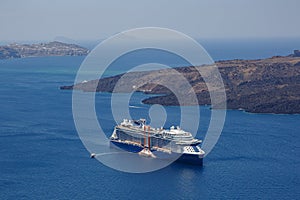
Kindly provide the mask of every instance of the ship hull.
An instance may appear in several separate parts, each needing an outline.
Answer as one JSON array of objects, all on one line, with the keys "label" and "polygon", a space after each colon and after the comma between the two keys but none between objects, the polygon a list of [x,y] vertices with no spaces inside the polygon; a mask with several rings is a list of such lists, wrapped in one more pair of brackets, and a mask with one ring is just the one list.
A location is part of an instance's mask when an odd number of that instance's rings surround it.
[{"label": "ship hull", "polygon": [[[189,164],[202,166],[203,164],[203,157],[198,157],[200,156],[195,154],[191,154],[185,153],[181,154],[173,152],[169,153],[159,151],[151,150],[154,155],[159,159],[168,159],[175,160],[176,158],[176,162],[179,162]],[[143,147],[122,142],[122,141],[115,140],[111,140],[110,143],[113,144],[111,147],[117,147],[121,149],[125,150],[129,152],[138,153],[143,150]]]}]

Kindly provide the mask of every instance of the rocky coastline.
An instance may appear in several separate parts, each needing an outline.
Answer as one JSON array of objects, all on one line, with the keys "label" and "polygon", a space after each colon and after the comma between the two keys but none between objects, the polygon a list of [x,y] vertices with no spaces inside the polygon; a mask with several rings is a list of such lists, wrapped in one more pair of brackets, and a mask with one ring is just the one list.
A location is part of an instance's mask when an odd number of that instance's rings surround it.
[{"label": "rocky coastline", "polygon": [[[294,114],[300,114],[300,50],[295,50],[293,54],[286,56],[275,56],[267,59],[247,60],[234,60],[220,61],[216,62],[224,83],[227,99],[227,109],[234,109],[245,110],[246,112],[257,113]],[[147,82],[150,80],[161,80],[167,75],[174,73],[168,69],[143,72],[134,72],[126,74],[126,80],[122,80],[123,74],[97,80],[93,80],[69,86],[62,86],[61,89],[66,90],[74,89],[88,92],[92,91],[103,92],[128,92],[133,90],[133,86],[130,81],[136,77],[140,77],[141,81]],[[191,105],[195,104],[204,105],[211,104],[209,93],[206,84],[200,74],[198,73],[197,68],[202,66],[190,67],[183,67],[175,68],[177,72],[181,73],[190,83],[197,96],[198,102],[190,102]],[[178,101],[175,95],[168,89],[158,84],[146,84],[141,87],[134,89],[135,90],[151,94],[161,94],[161,95],[144,99],[142,103],[150,104],[173,105],[178,105]],[[182,87],[178,82],[176,76],[174,75],[167,79],[169,82],[179,88]],[[119,80],[127,83],[117,91],[114,91],[115,86]]]}]

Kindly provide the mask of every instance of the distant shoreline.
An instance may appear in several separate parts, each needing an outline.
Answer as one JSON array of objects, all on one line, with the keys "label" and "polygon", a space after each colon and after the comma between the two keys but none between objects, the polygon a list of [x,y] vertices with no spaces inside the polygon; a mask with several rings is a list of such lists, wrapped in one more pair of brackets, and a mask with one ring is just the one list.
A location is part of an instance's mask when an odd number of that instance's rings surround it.
[{"label": "distant shoreline", "polygon": [[75,44],[69,44],[55,41],[53,42],[46,43],[30,44],[15,44],[17,43],[1,46],[0,47],[0,59],[12,59],[17,58],[38,57],[59,56],[83,56],[87,55],[90,51],[88,49]]}]

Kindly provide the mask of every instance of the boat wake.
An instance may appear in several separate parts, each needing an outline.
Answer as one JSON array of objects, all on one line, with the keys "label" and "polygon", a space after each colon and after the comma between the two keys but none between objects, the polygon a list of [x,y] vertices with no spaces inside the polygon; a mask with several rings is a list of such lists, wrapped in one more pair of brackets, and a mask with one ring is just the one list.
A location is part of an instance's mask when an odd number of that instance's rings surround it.
[{"label": "boat wake", "polygon": [[90,158],[95,158],[99,156],[103,156],[117,154],[135,154],[131,152],[107,152],[105,153],[96,153],[98,154],[94,153],[91,153]]},{"label": "boat wake", "polygon": [[133,106],[129,106],[129,108],[141,108],[143,107]]}]

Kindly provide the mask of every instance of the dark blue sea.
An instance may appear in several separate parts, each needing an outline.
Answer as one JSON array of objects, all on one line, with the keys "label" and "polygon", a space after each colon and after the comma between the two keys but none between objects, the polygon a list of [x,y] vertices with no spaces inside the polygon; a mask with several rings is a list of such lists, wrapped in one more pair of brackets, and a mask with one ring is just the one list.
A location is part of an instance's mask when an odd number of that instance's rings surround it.
[{"label": "dark blue sea", "polygon": [[[300,199],[300,115],[250,114],[242,111],[228,110],[225,125],[218,143],[210,154],[205,158],[203,167],[182,164],[176,163],[155,172],[140,174],[127,173],[114,170],[89,157],[89,153],[81,142],[75,128],[72,113],[72,91],[61,91],[58,86],[72,84],[78,69],[84,57],[44,57],[7,60],[0,60],[0,199]],[[146,96],[139,93],[132,98],[131,104],[135,106],[131,110],[132,115],[137,116],[147,114],[147,110],[150,106],[141,104],[140,100]],[[218,51],[216,46],[210,45],[211,53],[215,60],[234,57],[235,52],[222,47],[223,51]],[[201,107],[202,130],[196,135],[201,138],[209,122],[210,112],[209,107]],[[268,52],[262,50],[261,57],[266,57],[277,52],[284,54],[290,54],[287,50],[281,53],[278,49],[287,49],[269,45]],[[170,122],[177,120],[178,107],[167,107]],[[114,123],[107,114],[106,123],[102,122],[108,135],[112,132]],[[96,104],[96,109],[107,107],[106,102]],[[240,54],[234,58],[247,58],[252,57],[245,54]],[[98,98],[110,96],[110,94],[97,94]],[[257,54],[260,48],[252,50]]]}]

